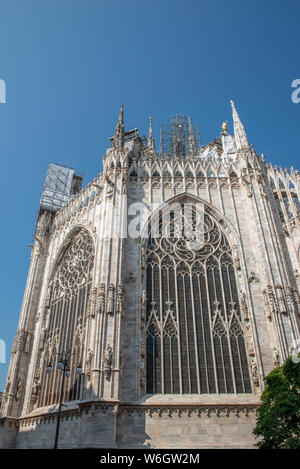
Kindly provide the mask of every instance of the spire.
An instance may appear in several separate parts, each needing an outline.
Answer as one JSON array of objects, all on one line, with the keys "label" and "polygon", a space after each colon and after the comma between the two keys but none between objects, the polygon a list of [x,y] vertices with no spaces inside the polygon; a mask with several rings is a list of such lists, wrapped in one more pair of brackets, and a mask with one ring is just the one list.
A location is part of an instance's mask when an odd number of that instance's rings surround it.
[{"label": "spire", "polygon": [[150,117],[149,134],[148,140],[147,142],[148,146],[151,150],[155,151],[155,143],[153,134],[152,117],[151,115]]},{"label": "spire", "polygon": [[232,111],[233,115],[234,133],[236,144],[238,150],[246,147],[248,149],[249,145],[246,133],[243,125],[240,119],[236,109],[233,101],[231,100]]},{"label": "spire", "polygon": [[160,156],[162,156],[163,152],[163,132],[162,125],[160,125],[160,147],[159,152],[160,150]]},{"label": "spire", "polygon": [[188,136],[189,152],[190,154],[194,154],[196,150],[196,143],[194,134],[192,124],[191,119],[192,118],[188,117],[189,129],[189,138]]},{"label": "spire", "polygon": [[113,140],[114,147],[118,148],[122,148],[124,143],[124,116],[123,105],[121,105],[119,115],[118,122],[115,129],[114,138],[114,142]]}]

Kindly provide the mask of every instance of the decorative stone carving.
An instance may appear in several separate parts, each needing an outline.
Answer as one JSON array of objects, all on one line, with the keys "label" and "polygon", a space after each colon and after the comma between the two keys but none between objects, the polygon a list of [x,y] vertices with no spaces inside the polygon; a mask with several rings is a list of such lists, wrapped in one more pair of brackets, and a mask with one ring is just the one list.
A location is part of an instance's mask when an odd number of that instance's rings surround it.
[{"label": "decorative stone carving", "polygon": [[140,355],[142,359],[145,358],[146,353],[145,350],[145,342],[144,339],[141,343],[140,351]]},{"label": "decorative stone carving", "polygon": [[239,253],[239,250],[237,245],[234,245],[233,248],[232,255],[235,267],[238,270],[242,269],[241,268]]},{"label": "decorative stone carving", "polygon": [[294,312],[295,310],[295,300],[294,289],[290,287],[287,285],[285,285],[284,288],[284,292],[286,300],[287,311]]},{"label": "decorative stone carving", "polygon": [[30,349],[31,341],[31,332],[24,329],[19,329],[21,330],[18,330],[15,337],[13,346],[12,351],[12,353],[21,352],[29,353]]},{"label": "decorative stone carving", "polygon": [[6,395],[10,392],[11,384],[10,378],[8,378],[8,379],[5,386],[4,392]]},{"label": "decorative stone carving", "polygon": [[126,280],[128,282],[135,282],[136,280],[136,279],[134,275],[133,271],[129,271],[128,276]]},{"label": "decorative stone carving", "polygon": [[83,284],[86,279],[90,274],[91,269],[93,268],[94,252],[94,247],[92,238],[86,230],[80,230],[75,233],[71,239],[67,239],[65,250],[63,254],[62,263],[59,269],[58,277],[59,283],[63,288],[73,290],[78,288],[78,283]]},{"label": "decorative stone carving", "polygon": [[114,310],[115,292],[115,288],[113,284],[110,284],[108,288],[108,292],[107,309],[107,314],[112,315],[114,314]]},{"label": "decorative stone carving", "polygon": [[19,377],[17,384],[15,399],[17,401],[19,401],[21,399],[23,391],[23,380],[20,378]]},{"label": "decorative stone carving", "polygon": [[273,362],[275,367],[277,367],[281,364],[280,363],[279,353],[277,349],[274,349],[273,354]]},{"label": "decorative stone carving", "polygon": [[260,280],[259,279],[256,275],[255,272],[251,271],[248,280],[249,283],[259,283]]},{"label": "decorative stone carving", "polygon": [[295,268],[294,271],[295,279],[298,286],[300,285],[300,275],[299,270]]},{"label": "decorative stone carving", "polygon": [[116,307],[116,313],[121,314],[119,315],[124,316],[124,287],[120,285],[119,285],[117,290]]},{"label": "decorative stone carving", "polygon": [[105,311],[105,289],[106,291],[105,284],[103,283],[101,283],[99,289],[98,306],[98,310],[99,314],[103,314]]},{"label": "decorative stone carving", "polygon": [[47,293],[45,301],[45,308],[50,308],[52,294],[53,288],[53,281],[50,281],[48,286]]},{"label": "decorative stone carving", "polygon": [[242,179],[242,183],[246,189],[247,197],[252,197],[253,193],[252,187],[251,184],[250,179],[247,175],[247,170],[243,171],[243,173],[241,179]]},{"label": "decorative stone carving", "polygon": [[95,286],[91,291],[89,296],[89,300],[88,300],[86,316],[92,318],[96,317],[95,316],[96,310],[97,290],[97,289]]},{"label": "decorative stone carving", "polygon": [[78,349],[81,347],[83,335],[82,321],[82,317],[78,317],[76,329],[74,336],[74,347]]},{"label": "decorative stone carving", "polygon": [[253,382],[256,387],[260,386],[259,385],[258,371],[257,364],[255,358],[252,357],[250,363],[251,373]]},{"label": "decorative stone carving", "polygon": [[55,333],[52,344],[52,354],[56,353],[58,350],[60,335],[60,329],[58,328],[56,328]]},{"label": "decorative stone carving", "polygon": [[146,382],[146,373],[144,368],[143,367],[140,371],[140,386],[141,388],[145,388]]},{"label": "decorative stone carving", "polygon": [[142,291],[141,302],[141,317],[142,321],[144,321],[146,317],[146,302],[147,304],[146,291],[144,290]]},{"label": "decorative stone carving", "polygon": [[243,314],[244,319],[247,321],[249,320],[248,312],[248,308],[246,300],[246,294],[241,289],[240,294],[240,300],[241,310]]},{"label": "decorative stone carving", "polygon": [[31,401],[34,405],[35,404],[39,401],[38,400],[40,393],[41,389],[41,385],[37,376],[35,376],[34,381],[33,387],[32,388]]},{"label": "decorative stone carving", "polygon": [[112,349],[110,345],[107,345],[107,347],[104,354],[103,367],[104,374],[106,379],[108,380],[110,378],[112,369],[112,358],[113,354],[112,353]]},{"label": "decorative stone carving", "polygon": [[276,290],[278,301],[278,307],[279,313],[284,314],[288,313],[287,312],[287,310],[284,297],[283,288],[282,286],[278,285],[274,288],[276,288]]},{"label": "decorative stone carving", "polygon": [[92,361],[94,355],[91,349],[89,348],[86,356],[85,367],[85,376],[90,380],[91,373],[91,369]]},{"label": "decorative stone carving", "polygon": [[23,348],[24,353],[28,353],[30,352],[31,342],[32,335],[31,331],[27,331],[26,333],[26,337],[25,341],[24,350]]},{"label": "decorative stone carving", "polygon": [[110,178],[106,174],[105,179],[106,183],[107,181],[107,186],[106,197],[111,197],[113,194],[114,185]]},{"label": "decorative stone carving", "polygon": [[245,322],[244,325],[245,335],[245,339],[247,347],[248,354],[250,357],[254,357],[255,355],[255,351],[253,338],[251,330],[251,327],[249,322]]},{"label": "decorative stone carving", "polygon": [[293,303],[295,307],[296,312],[299,316],[300,314],[300,298],[299,293],[297,289],[292,288],[293,299]]},{"label": "decorative stone carving", "polygon": [[41,332],[39,342],[39,350],[43,350],[45,346],[46,337],[47,333],[46,329],[44,328]]},{"label": "decorative stone carving", "polygon": [[272,286],[268,285],[266,289],[263,292],[265,300],[266,310],[266,315],[268,319],[271,319],[274,314],[278,312],[277,307],[274,291]]}]

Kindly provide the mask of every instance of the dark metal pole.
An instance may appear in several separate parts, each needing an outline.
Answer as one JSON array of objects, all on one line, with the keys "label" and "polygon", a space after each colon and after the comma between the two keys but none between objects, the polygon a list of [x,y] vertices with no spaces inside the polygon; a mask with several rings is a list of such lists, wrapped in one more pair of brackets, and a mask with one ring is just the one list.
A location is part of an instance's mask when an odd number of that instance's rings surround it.
[{"label": "dark metal pole", "polygon": [[54,449],[57,449],[58,445],[58,441],[60,425],[61,414],[62,404],[63,394],[64,386],[65,374],[67,367],[66,369],[66,364],[64,361],[64,367],[62,371],[63,375],[62,374],[62,379],[60,392],[59,409],[58,407],[57,420],[56,431],[55,438]]}]

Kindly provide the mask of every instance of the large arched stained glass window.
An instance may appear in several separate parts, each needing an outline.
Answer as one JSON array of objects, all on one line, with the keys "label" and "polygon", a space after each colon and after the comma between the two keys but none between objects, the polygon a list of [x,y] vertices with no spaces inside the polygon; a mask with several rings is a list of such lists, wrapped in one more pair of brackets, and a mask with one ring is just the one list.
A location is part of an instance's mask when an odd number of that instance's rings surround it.
[{"label": "large arched stained glass window", "polygon": [[[48,297],[46,301],[48,309],[47,315],[44,319],[43,329],[39,349],[38,365],[35,376],[36,386],[40,386],[37,405],[42,406],[58,403],[62,373],[56,368],[57,361],[66,353],[70,353],[69,359],[70,375],[66,380],[65,385],[64,400],[80,399],[80,390],[82,383],[82,377],[76,375],[76,366],[83,361],[83,349],[86,320],[86,312],[91,286],[92,269],[94,264],[94,243],[89,233],[84,229],[78,229],[68,241],[65,249],[56,267],[48,289]],[[49,375],[44,371],[49,361],[52,365],[52,371]]]},{"label": "large arched stained glass window", "polygon": [[233,260],[230,246],[218,223],[208,214],[204,213],[204,235],[201,247],[192,248],[182,229],[188,222],[183,212],[181,228],[177,229],[174,217],[165,226],[160,217],[158,233],[149,237],[146,251],[147,315],[146,339],[147,343],[147,393],[151,394],[182,393],[186,394],[201,393],[251,393],[251,386]]}]

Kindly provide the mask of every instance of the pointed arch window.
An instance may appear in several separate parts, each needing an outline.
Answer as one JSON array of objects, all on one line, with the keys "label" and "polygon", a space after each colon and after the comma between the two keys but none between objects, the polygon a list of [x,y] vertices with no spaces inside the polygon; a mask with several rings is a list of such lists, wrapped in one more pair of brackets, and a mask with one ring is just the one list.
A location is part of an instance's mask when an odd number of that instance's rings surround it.
[{"label": "pointed arch window", "polygon": [[[79,399],[83,377],[76,375],[76,367],[79,363],[83,363],[83,355],[84,335],[86,327],[86,312],[91,288],[92,272],[94,261],[94,242],[86,229],[78,229],[69,240],[67,246],[56,267],[48,288],[48,293],[46,301],[48,310],[47,316],[44,318],[35,373],[35,384],[40,387],[38,402],[39,407],[58,403],[61,380],[62,376],[56,365],[62,354],[67,352],[71,353],[69,360],[70,375],[65,382],[65,391],[63,400],[70,400]],[[45,372],[46,366],[50,361],[53,365],[51,375]]]},{"label": "pointed arch window", "polygon": [[189,222],[184,215],[184,208],[181,226],[177,226],[177,218],[173,216],[165,226],[160,218],[158,234],[149,236],[146,252],[146,281],[147,311],[146,346],[147,392],[151,394],[182,393],[186,394],[227,393],[251,393],[251,387],[247,356],[234,267],[230,246],[223,231],[214,219],[205,212],[204,219],[204,242],[200,250],[194,250],[182,230]]}]

